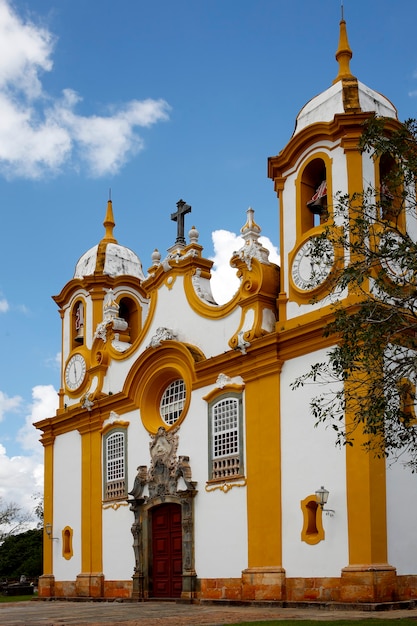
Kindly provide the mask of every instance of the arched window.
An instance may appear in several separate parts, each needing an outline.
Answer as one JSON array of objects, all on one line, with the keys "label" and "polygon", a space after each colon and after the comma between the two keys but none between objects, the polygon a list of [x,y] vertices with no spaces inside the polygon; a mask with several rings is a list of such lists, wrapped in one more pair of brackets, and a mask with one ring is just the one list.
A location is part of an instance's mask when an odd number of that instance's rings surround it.
[{"label": "arched window", "polygon": [[125,429],[113,429],[106,434],[103,441],[104,471],[104,500],[110,500],[124,498],[126,494],[126,433]]},{"label": "arched window", "polygon": [[184,407],[186,396],[186,389],[184,381],[181,379],[177,379],[168,385],[161,398],[160,405],[160,413],[163,420],[169,426],[174,424],[180,416]]},{"label": "arched window", "polygon": [[82,300],[77,300],[72,308],[71,319],[71,350],[76,348],[84,343],[84,304]]},{"label": "arched window", "polygon": [[119,317],[125,320],[128,325],[127,336],[124,340],[133,343],[138,336],[141,329],[141,323],[140,308],[135,300],[127,296],[120,298],[119,305]]},{"label": "arched window", "polygon": [[226,393],[210,402],[208,407],[209,431],[209,480],[227,480],[235,478],[240,478],[244,475],[242,433],[242,395],[237,393]]},{"label": "arched window", "polygon": [[379,160],[378,169],[381,215],[381,219],[394,223],[401,228],[405,226],[404,222],[405,218],[403,209],[403,191],[402,178],[400,174],[398,166],[394,158],[388,154],[382,154]]},{"label": "arched window", "polygon": [[307,164],[302,173],[301,178],[300,190],[301,202],[301,213],[300,217],[301,223],[301,234],[316,226],[327,221],[328,217],[327,184],[327,175],[325,163],[322,158],[315,158]]}]

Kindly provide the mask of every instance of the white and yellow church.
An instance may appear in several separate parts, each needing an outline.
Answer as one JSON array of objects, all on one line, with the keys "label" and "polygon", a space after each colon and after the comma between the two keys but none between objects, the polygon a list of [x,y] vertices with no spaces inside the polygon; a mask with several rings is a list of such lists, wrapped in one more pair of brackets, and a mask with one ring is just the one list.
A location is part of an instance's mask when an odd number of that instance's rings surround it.
[{"label": "white and yellow church", "polygon": [[[227,304],[217,305],[210,288],[211,261],[204,257],[197,230],[184,228],[190,206],[180,199],[172,219],[176,221],[177,239],[164,257],[156,249],[146,274],[137,255],[115,240],[112,201],[108,201],[102,240],[79,259],[73,277],[54,298],[62,321],[62,371],[57,414],[38,422],[45,458],[44,531],[44,573],[39,582],[40,597],[132,598],[139,600],[165,598],[258,601],[389,602],[417,597],[417,505],[414,476],[365,452],[360,445],[337,449],[331,430],[315,428],[309,405],[318,388],[292,391],[291,384],[314,363],[325,359],[331,340],[322,336],[331,311],[332,250],[327,264],[313,279],[308,258],[312,238],[321,232],[337,191],[352,194],[378,182],[378,164],[357,149],[364,121],[373,114],[390,118],[393,129],[399,124],[396,109],[388,99],[355,79],[350,70],[351,52],[343,19],[336,56],[338,73],[331,87],[308,102],[298,114],[294,134],[282,151],[267,162],[279,201],[281,267],[270,262],[252,208],[241,219],[244,245],[230,258],[240,280],[238,291]],[[328,494],[328,503],[321,506],[315,492]]]}]

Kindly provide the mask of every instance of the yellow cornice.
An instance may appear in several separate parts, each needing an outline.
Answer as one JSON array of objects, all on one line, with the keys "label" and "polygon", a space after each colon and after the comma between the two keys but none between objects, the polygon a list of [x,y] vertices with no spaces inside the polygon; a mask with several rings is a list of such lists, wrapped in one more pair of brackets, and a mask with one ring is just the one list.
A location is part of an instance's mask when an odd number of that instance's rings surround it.
[{"label": "yellow cornice", "polygon": [[208,403],[212,401],[213,399],[225,394],[231,393],[232,392],[236,393],[240,393],[245,389],[245,384],[229,383],[221,387],[216,387],[207,394],[201,398]]},{"label": "yellow cornice", "polygon": [[194,388],[200,388],[205,386],[214,385],[219,374],[222,373],[232,378],[240,375],[245,381],[252,380],[268,373],[280,371],[282,364],[277,348],[277,334],[273,332],[254,340],[247,350],[247,354],[244,355],[238,350],[229,351],[201,362],[195,364],[196,379],[194,384]]},{"label": "yellow cornice", "polygon": [[327,141],[334,143],[339,140],[347,134],[351,137],[356,138],[357,142],[362,134],[365,121],[373,116],[372,112],[366,113],[358,113],[354,116],[344,113],[336,114],[331,122],[318,122],[310,125],[304,128],[293,136],[283,150],[277,155],[268,158],[268,177],[272,179],[280,181],[280,188],[284,187],[281,179],[285,178],[285,173],[289,168],[294,166],[297,161],[308,147],[314,144],[320,149],[320,143]]},{"label": "yellow cornice", "polygon": [[336,340],[335,336],[324,337],[323,332],[326,325],[334,319],[334,313],[332,308],[329,306],[314,312],[308,313],[295,319],[287,320],[282,327],[278,321],[277,326],[280,326],[278,333],[278,352],[281,359],[284,362],[290,359],[308,354],[323,348],[329,347],[335,344]]},{"label": "yellow cornice", "polygon": [[234,295],[230,301],[221,305],[215,305],[207,303],[196,294],[192,281],[195,274],[195,269],[193,272],[185,275],[184,278],[184,289],[188,303],[195,312],[202,317],[210,319],[219,319],[227,316],[239,305],[240,295],[239,289]]},{"label": "yellow cornice", "polygon": [[199,268],[203,272],[205,276],[210,275],[210,271],[213,265],[213,261],[206,259],[198,254],[194,255],[190,254],[187,257],[186,253],[194,249],[196,246],[188,246],[183,250],[183,254],[177,258],[170,259],[162,264],[152,267],[148,270],[149,275],[143,282],[143,287],[149,292],[159,289],[164,284],[166,284],[168,277],[171,277],[171,283],[178,276],[182,276],[188,273],[192,274]]},{"label": "yellow cornice", "polygon": [[119,428],[120,429],[127,429],[131,422],[127,421],[118,420],[113,422],[109,423],[102,427],[101,431],[102,435],[104,435],[111,431],[111,430]]},{"label": "yellow cornice", "polygon": [[87,276],[81,279],[72,279],[66,284],[58,295],[52,296],[52,298],[60,308],[68,304],[73,297],[75,293],[82,290],[94,293],[97,298],[104,297],[106,293],[103,289],[113,289],[129,287],[146,299],[147,293],[140,280],[136,277],[128,275],[113,277],[102,274]]},{"label": "yellow cornice", "polygon": [[110,330],[106,342],[99,338],[94,339],[92,347],[92,353],[106,353],[108,357],[116,361],[120,361],[130,357],[139,347],[147,333],[152,322],[155,312],[158,299],[158,291],[155,290],[147,294],[149,305],[145,320],[141,329],[136,338],[128,349],[121,353],[112,346],[112,341],[114,333],[112,329]]}]

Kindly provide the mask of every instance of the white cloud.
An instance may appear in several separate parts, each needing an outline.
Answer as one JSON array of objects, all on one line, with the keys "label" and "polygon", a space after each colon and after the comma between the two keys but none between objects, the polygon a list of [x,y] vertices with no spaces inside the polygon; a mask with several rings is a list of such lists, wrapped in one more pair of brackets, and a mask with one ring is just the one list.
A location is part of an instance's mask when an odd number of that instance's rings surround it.
[{"label": "white cloud", "polygon": [[[34,428],[33,423],[42,419],[54,415],[58,404],[58,398],[56,390],[50,385],[45,386],[39,385],[32,388],[32,395],[33,401],[29,407],[29,412],[26,417],[25,424],[18,432],[17,440],[28,454],[24,455],[8,456],[5,446],[0,443],[0,497],[7,502],[14,502],[24,509],[30,511],[34,509],[33,495],[43,491],[43,448],[39,440],[41,432]],[[2,395],[0,391],[0,409]]]},{"label": "white cloud", "polygon": [[7,300],[3,298],[1,298],[0,301],[0,313],[4,313],[8,311],[9,309],[9,305]]},{"label": "white cloud", "polygon": [[3,420],[6,413],[15,411],[20,408],[22,402],[22,398],[20,396],[8,397],[4,392],[0,391],[0,422]]},{"label": "white cloud", "polygon": [[26,416],[25,425],[18,431],[17,440],[21,445],[24,450],[35,451],[41,454],[42,448],[39,443],[40,431],[36,430],[33,424],[38,421],[55,415],[58,404],[58,397],[57,392],[52,385],[37,385],[32,390],[32,397],[33,401],[30,407],[30,413]]},{"label": "white cloud", "polygon": [[[214,250],[214,255],[211,259],[214,263],[212,271],[211,284],[212,292],[215,299],[219,304],[223,304],[231,299],[239,287],[239,280],[236,275],[236,268],[230,267],[230,260],[234,252],[238,250],[243,246],[244,242],[243,238],[230,231],[222,230],[217,230],[212,233],[212,238]],[[280,261],[277,249],[267,237],[261,236],[259,239],[260,244],[269,250],[269,261],[279,265]]]},{"label": "white cloud", "polygon": [[0,497],[6,502],[14,502],[27,511],[32,511],[34,507],[32,496],[37,493],[43,492],[43,464],[40,455],[26,456],[18,456],[8,457],[4,446],[0,444]]},{"label": "white cloud", "polygon": [[6,0],[0,0],[0,90],[21,90],[28,98],[40,96],[42,90],[39,75],[40,70],[50,71],[52,67],[51,55],[54,41],[52,35],[46,30],[28,21],[24,22],[14,11],[10,3]]},{"label": "white cloud", "polygon": [[46,175],[57,174],[65,165],[80,169],[79,164],[86,163],[88,174],[95,177],[116,173],[128,160],[144,148],[143,140],[137,132],[137,127],[148,127],[160,121],[167,120],[170,107],[164,100],[131,101],[117,107],[113,106],[107,116],[79,116],[74,109],[82,99],[73,89],[63,89],[61,99],[53,100],[43,89],[40,73],[52,70],[53,64],[51,59],[55,38],[45,29],[20,17],[7,0],[0,0],[0,172],[7,177],[40,178]]},{"label": "white cloud", "polygon": [[165,101],[159,100],[132,101],[120,107],[118,111],[113,111],[111,116],[105,117],[96,116],[84,117],[76,115],[73,110],[76,105],[81,99],[74,91],[68,89],[63,91],[63,99],[54,105],[54,110],[49,113],[59,127],[65,127],[73,142],[73,151],[81,161],[85,161],[92,176],[97,177],[118,171],[129,157],[133,156],[143,149],[144,145],[143,140],[134,132],[135,126],[148,127],[158,121],[167,119],[169,107]]}]

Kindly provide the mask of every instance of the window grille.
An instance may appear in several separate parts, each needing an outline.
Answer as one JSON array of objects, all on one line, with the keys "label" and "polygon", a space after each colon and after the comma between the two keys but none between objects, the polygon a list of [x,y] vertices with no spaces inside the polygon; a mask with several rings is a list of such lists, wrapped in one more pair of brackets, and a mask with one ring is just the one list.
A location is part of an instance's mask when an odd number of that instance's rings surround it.
[{"label": "window grille", "polygon": [[177,421],[180,416],[184,406],[186,397],[186,389],[184,381],[181,378],[172,382],[166,389],[161,399],[160,406],[160,414],[164,422],[168,425],[172,425]]},{"label": "window grille", "polygon": [[125,473],[125,432],[118,431],[109,435],[106,439],[106,480],[105,499],[113,499],[122,497],[126,494]]},{"label": "window grille", "polygon": [[212,432],[212,479],[226,478],[241,475],[241,467],[239,433],[239,401],[237,398],[229,397],[219,401],[212,406],[211,424]]}]

